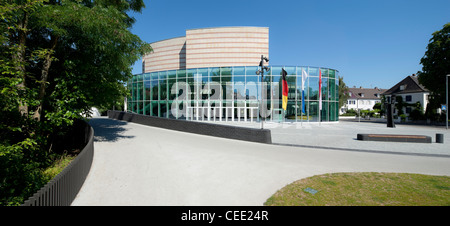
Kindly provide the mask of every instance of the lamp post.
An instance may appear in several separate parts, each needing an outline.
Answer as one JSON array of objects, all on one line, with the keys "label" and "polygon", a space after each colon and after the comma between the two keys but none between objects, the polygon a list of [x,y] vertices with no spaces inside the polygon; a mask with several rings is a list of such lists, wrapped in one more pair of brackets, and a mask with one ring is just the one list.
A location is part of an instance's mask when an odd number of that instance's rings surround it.
[{"label": "lamp post", "polygon": [[260,113],[261,119],[260,117],[261,125],[261,129],[263,129],[263,113],[262,115],[263,110],[262,105],[263,107],[263,84],[264,70],[268,71],[267,72],[271,69],[269,67],[265,66],[264,65],[264,61],[267,62],[269,62],[269,60],[268,58],[261,55],[261,60],[259,66],[262,68],[256,72],[257,75],[261,74],[261,98],[260,109]]},{"label": "lamp post", "polygon": [[450,74],[447,74],[446,77],[446,107],[445,105],[446,109],[446,128],[448,131],[448,78],[450,75]]}]

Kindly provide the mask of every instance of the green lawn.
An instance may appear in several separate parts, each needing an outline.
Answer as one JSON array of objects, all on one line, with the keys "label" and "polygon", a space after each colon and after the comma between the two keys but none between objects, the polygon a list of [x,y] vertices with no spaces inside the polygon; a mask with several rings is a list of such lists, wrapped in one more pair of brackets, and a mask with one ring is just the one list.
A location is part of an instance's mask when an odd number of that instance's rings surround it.
[{"label": "green lawn", "polygon": [[450,177],[446,176],[434,176],[417,174],[395,173],[334,173],[314,176],[294,182],[281,189],[268,199],[264,205],[269,206],[450,206]]}]

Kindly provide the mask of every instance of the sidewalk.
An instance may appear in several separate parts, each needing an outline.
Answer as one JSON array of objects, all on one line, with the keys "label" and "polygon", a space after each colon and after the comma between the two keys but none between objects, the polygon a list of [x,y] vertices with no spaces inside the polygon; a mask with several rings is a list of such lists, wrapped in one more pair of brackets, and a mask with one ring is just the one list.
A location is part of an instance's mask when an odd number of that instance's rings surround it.
[{"label": "sidewalk", "polygon": [[[245,206],[262,205],[272,194],[286,185],[300,179],[326,173],[343,172],[402,172],[450,176],[450,158],[438,157],[373,153],[367,152],[298,147],[254,143],[186,133],[145,126],[101,117],[91,119],[90,123],[95,129],[95,151],[93,164],[90,172],[73,205],[126,205],[133,206],[146,205],[179,206]],[[277,127],[273,129],[274,142],[291,141],[299,139],[295,142],[323,145],[356,136],[345,128],[353,128],[351,124],[340,123],[332,125],[310,125],[300,129],[287,128],[283,130]],[[349,146],[357,140],[343,141]],[[427,144],[431,147],[442,144]],[[316,137],[319,130],[322,135]]]}]

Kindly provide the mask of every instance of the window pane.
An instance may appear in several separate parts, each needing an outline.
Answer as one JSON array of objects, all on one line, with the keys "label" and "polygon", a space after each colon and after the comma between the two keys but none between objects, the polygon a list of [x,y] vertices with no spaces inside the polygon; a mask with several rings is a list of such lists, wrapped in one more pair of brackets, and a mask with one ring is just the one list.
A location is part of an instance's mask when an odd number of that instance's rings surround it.
[{"label": "window pane", "polygon": [[159,79],[158,76],[158,72],[153,72],[150,74],[151,80],[158,80]]},{"label": "window pane", "polygon": [[221,77],[221,84],[220,82],[223,92],[222,91],[223,96],[223,100],[226,100],[231,101],[233,97],[232,83],[231,79],[233,78],[229,77]]},{"label": "window pane", "polygon": [[307,72],[309,76],[319,76],[319,72],[318,68],[312,67],[308,67],[308,71]]},{"label": "window pane", "polygon": [[168,71],[167,74],[168,78],[171,79],[175,79],[176,77],[176,71],[174,70],[170,70],[172,71]]},{"label": "window pane", "polygon": [[296,67],[286,67],[284,68],[288,75],[296,75]]},{"label": "window pane", "polygon": [[260,92],[260,88],[261,84],[259,82],[260,77],[258,76],[247,76],[246,79],[247,95],[248,93],[247,99],[254,100],[259,100]]},{"label": "window pane", "polygon": [[143,114],[146,115],[150,115],[150,101],[144,101],[144,107]]},{"label": "window pane", "polygon": [[296,76],[294,75],[289,75],[287,76],[288,90],[288,100],[295,100],[296,96],[295,89],[296,91]]},{"label": "window pane", "polygon": [[244,100],[246,99],[245,84],[245,77],[243,76],[233,76],[234,94],[234,99],[237,100]]},{"label": "window pane", "polygon": [[335,101],[336,92],[335,87],[336,89],[335,84],[335,79],[329,79],[329,95],[330,99],[329,100],[331,101]]},{"label": "window pane", "polygon": [[182,69],[178,70],[177,71],[177,78],[185,78],[186,76],[186,70]]},{"label": "window pane", "polygon": [[159,74],[159,78],[160,80],[164,80],[167,79],[167,71],[165,71],[157,73]]},{"label": "window pane", "polygon": [[152,96],[151,100],[159,100],[159,80],[152,80],[151,83],[151,94],[152,92],[151,96]]},{"label": "window pane", "polygon": [[335,78],[335,70],[330,69],[329,72],[329,78]]},{"label": "window pane", "polygon": [[[308,98],[306,99],[311,100],[318,100],[318,92],[319,86],[318,81],[319,83],[319,78],[317,77],[308,77],[309,79],[308,78],[309,87],[307,86],[305,86],[305,89],[308,88],[308,93],[306,94]],[[306,93],[306,90],[305,91]]]},{"label": "window pane", "polygon": [[200,74],[197,76],[203,77],[201,78],[205,78],[209,76],[208,69],[209,68],[200,68],[199,70],[198,68],[197,74]]},{"label": "window pane", "polygon": [[224,67],[220,68],[221,75],[224,76],[231,76],[232,74],[232,68],[230,67]]},{"label": "window pane", "polygon": [[150,78],[150,73],[145,73],[144,76],[144,80],[150,80],[151,76]]},{"label": "window pane", "polygon": [[323,78],[322,76],[322,100],[327,100],[329,99],[328,92],[328,80],[327,78]]},{"label": "window pane", "polygon": [[[276,66],[272,66],[270,72],[271,70],[271,75],[276,76],[280,76],[282,72],[282,67]],[[266,71],[264,74],[266,75]]]},{"label": "window pane", "polygon": [[236,76],[240,76],[245,75],[245,67],[234,67],[233,70],[233,75]]},{"label": "window pane", "polygon": [[308,115],[309,121],[316,121],[317,123],[318,119],[318,102],[316,101],[309,101]]},{"label": "window pane", "polygon": [[[176,79],[168,79],[168,88],[167,92],[169,93],[169,100],[174,100],[177,96],[177,91],[175,91],[173,94],[171,91],[173,87],[174,89],[175,90],[177,90],[176,83]],[[176,86],[174,87],[172,86]]]},{"label": "window pane", "polygon": [[328,69],[326,69],[322,68],[321,71],[322,78],[323,77],[329,77],[328,74]]},{"label": "window pane", "polygon": [[144,83],[141,81],[137,83],[137,94],[136,92],[137,99],[135,100],[143,100],[144,90]]},{"label": "window pane", "polygon": [[167,100],[167,80],[160,80],[159,87],[160,94],[160,98],[161,102],[163,100]]},{"label": "window pane", "polygon": [[259,67],[255,66],[254,67],[248,66],[247,65],[245,74],[251,76],[257,76],[256,73],[256,71],[260,70],[259,69]]},{"label": "window pane", "polygon": [[144,81],[145,91],[145,99],[143,100],[151,100],[151,82],[149,81]]}]

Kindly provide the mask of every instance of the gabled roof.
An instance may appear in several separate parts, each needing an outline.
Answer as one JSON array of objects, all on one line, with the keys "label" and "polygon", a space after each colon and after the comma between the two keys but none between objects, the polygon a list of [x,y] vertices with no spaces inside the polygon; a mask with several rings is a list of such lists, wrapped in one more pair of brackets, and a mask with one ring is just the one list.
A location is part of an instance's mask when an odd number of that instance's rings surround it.
[{"label": "gabled roof", "polygon": [[348,90],[350,93],[349,99],[379,99],[382,97],[378,96],[377,95],[377,94],[381,95],[382,93],[386,91],[386,89],[380,89],[376,87],[377,88],[348,88]]},{"label": "gabled roof", "polygon": [[385,95],[399,94],[408,93],[414,93],[429,92],[429,90],[419,83],[418,78],[417,76],[413,75],[412,76],[408,76],[404,79],[382,94]]}]

